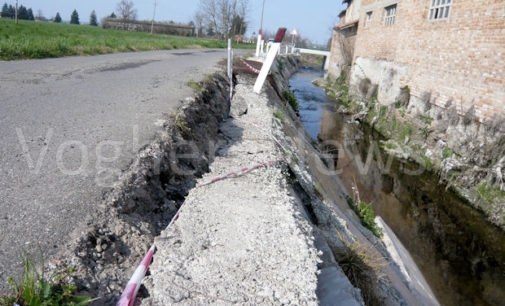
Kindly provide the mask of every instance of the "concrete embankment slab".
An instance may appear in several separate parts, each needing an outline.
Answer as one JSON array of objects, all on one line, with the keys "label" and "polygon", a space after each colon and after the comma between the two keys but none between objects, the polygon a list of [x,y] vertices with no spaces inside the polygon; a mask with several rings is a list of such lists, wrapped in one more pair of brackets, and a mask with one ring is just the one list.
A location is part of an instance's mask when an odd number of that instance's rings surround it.
[{"label": "concrete embankment slab", "polygon": [[[311,227],[296,207],[294,197],[290,194],[280,165],[259,169],[240,177],[231,178],[208,186],[191,190],[186,200],[186,204],[178,220],[173,227],[163,232],[156,240],[157,251],[147,283],[151,303],[157,305],[177,303],[190,304],[231,303],[276,304],[316,304],[317,270],[318,257],[311,233]],[[227,143],[219,152],[211,167],[211,172],[203,176],[197,183],[204,183],[215,177],[258,162],[281,158],[282,154],[266,132],[250,125],[254,123],[269,130],[272,123],[273,117],[266,98],[249,93],[250,87],[238,85],[236,97],[241,95],[248,104],[247,115],[226,121],[220,128]]]}]

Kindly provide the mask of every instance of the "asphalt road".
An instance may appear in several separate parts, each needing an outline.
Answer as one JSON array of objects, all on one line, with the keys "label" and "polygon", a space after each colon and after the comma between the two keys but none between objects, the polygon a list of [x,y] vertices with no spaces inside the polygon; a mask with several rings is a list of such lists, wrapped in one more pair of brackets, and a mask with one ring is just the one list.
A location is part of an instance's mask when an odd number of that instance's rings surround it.
[{"label": "asphalt road", "polygon": [[225,50],[176,50],[118,54],[87,57],[73,57],[57,59],[0,62],[0,289],[5,290],[7,277],[20,275],[20,254],[24,251],[38,252],[39,247],[49,259],[68,238],[70,233],[81,226],[88,213],[96,208],[103,194],[115,180],[120,170],[126,168],[140,148],[152,140],[164,117],[175,109],[185,97],[192,95],[192,90],[184,84],[187,80],[197,81],[217,69],[217,62],[226,56]]}]

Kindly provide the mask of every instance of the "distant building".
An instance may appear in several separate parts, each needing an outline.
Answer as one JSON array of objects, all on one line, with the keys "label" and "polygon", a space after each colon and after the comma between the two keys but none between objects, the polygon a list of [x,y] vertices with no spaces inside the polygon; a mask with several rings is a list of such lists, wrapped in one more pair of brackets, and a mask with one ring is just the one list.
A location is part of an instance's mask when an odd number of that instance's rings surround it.
[{"label": "distant building", "polygon": [[185,36],[195,36],[195,27],[191,25],[181,24],[176,24],[172,22],[166,23],[158,22],[154,22],[154,24],[150,21],[123,20],[116,18],[107,18],[103,20],[102,24],[102,28],[109,29],[130,31],[137,32],[151,32],[151,26],[154,33],[159,34],[163,34]]},{"label": "distant building", "polygon": [[358,93],[360,84],[365,81],[378,85],[378,101],[385,105],[394,103],[400,94],[400,88],[409,88],[412,100],[436,105],[444,108],[455,107],[460,115],[472,110],[480,120],[490,119],[497,114],[505,114],[505,1],[496,0],[345,0],[349,7],[340,13],[340,23],[334,29],[331,62],[329,72],[334,77],[338,76],[343,68],[350,71],[351,87]]}]

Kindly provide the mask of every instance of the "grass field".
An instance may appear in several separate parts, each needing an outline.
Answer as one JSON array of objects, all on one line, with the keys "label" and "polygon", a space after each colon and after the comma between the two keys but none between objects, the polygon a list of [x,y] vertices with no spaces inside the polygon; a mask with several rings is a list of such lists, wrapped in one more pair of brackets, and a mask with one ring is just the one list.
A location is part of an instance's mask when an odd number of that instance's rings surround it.
[{"label": "grass field", "polygon": [[[201,38],[151,34],[147,33],[107,30],[101,28],[82,25],[74,25],[27,21],[19,21],[18,26],[11,19],[0,19],[0,60],[59,57],[77,55],[90,55],[120,52],[155,50],[163,50],[185,48],[227,48],[227,43],[223,41]],[[241,45],[235,44],[234,48],[253,48],[253,45]]]}]

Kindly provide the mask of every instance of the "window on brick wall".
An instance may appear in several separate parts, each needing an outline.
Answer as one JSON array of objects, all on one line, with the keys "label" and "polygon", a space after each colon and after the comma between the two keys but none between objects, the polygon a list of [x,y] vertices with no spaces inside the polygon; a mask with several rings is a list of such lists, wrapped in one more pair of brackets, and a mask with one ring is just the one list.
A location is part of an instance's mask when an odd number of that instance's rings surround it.
[{"label": "window on brick wall", "polygon": [[370,26],[372,17],[372,13],[371,11],[366,13],[365,22],[365,28],[371,27]]},{"label": "window on brick wall", "polygon": [[385,20],[384,24],[387,26],[393,25],[395,23],[395,19],[396,15],[397,5],[395,4],[387,7],[385,7]]},{"label": "window on brick wall", "polygon": [[450,16],[449,15],[452,3],[452,0],[430,0],[431,2],[429,16],[429,20],[433,20],[446,19]]}]

